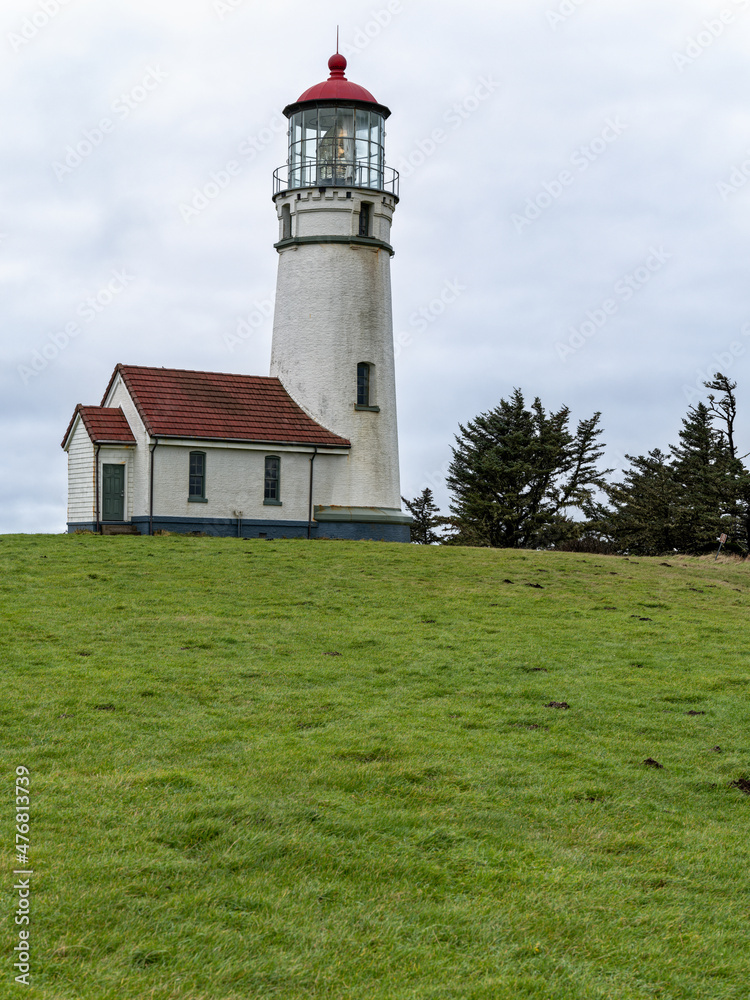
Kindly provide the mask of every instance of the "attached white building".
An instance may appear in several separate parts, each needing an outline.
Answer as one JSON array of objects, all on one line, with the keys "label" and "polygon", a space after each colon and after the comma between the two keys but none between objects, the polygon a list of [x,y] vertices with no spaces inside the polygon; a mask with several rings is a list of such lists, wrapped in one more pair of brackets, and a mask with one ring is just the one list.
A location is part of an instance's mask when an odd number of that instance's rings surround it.
[{"label": "attached white building", "polygon": [[398,198],[398,175],[385,166],[384,123],[390,112],[367,91],[345,79],[345,57],[336,54],[330,61],[331,78],[308,91],[284,112],[290,120],[288,164],[274,173],[274,200],[279,221],[279,267],[270,378],[118,365],[99,408],[78,405],[63,442],[69,461],[68,530],[152,532],[162,530],[254,537],[323,537],[409,541],[411,517],[401,512],[390,277],[391,225]]}]

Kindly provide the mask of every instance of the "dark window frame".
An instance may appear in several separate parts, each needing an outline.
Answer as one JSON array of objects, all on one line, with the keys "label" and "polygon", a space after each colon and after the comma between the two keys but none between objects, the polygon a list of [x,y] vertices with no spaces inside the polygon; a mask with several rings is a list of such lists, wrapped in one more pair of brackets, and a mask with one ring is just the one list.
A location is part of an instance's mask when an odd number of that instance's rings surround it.
[{"label": "dark window frame", "polygon": [[277,455],[266,455],[264,462],[264,505],[269,506],[282,506],[281,493],[281,458]]},{"label": "dark window frame", "polygon": [[357,366],[357,382],[356,405],[369,407],[371,405],[372,393],[372,364],[365,362],[360,362]]},{"label": "dark window frame", "polygon": [[[206,482],[207,456],[206,452],[200,451],[191,451],[189,454],[189,478],[188,501],[197,503],[206,502]],[[200,459],[200,472],[194,464],[196,459]]]},{"label": "dark window frame", "polygon": [[288,203],[282,206],[282,239],[291,239],[293,234],[292,231],[292,220],[291,207]]},{"label": "dark window frame", "polygon": [[373,207],[372,203],[366,202],[362,202],[360,207],[359,220],[359,236],[367,238],[371,237],[372,227],[372,223]]}]

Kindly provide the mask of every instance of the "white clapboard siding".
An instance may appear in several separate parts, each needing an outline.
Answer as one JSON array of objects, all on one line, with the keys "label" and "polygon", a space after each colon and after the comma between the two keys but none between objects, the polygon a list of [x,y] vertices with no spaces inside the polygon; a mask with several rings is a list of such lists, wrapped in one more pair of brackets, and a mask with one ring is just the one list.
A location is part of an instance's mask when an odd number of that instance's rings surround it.
[{"label": "white clapboard siding", "polygon": [[80,418],[73,433],[68,452],[68,481],[69,485],[68,504],[68,523],[89,523],[95,521],[96,515],[95,507],[94,462],[94,447]]}]

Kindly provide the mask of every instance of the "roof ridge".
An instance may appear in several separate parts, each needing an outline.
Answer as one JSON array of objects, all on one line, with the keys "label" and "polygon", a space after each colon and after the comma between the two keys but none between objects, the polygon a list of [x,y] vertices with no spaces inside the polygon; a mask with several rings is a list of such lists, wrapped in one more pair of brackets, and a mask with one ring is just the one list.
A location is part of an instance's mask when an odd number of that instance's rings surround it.
[{"label": "roof ridge", "polygon": [[241,373],[205,371],[191,369],[169,368],[162,366],[150,366],[118,364],[117,370],[148,371],[158,373],[174,372],[182,374],[193,374],[205,376],[216,376],[241,379],[255,379],[267,382],[276,382],[282,384],[279,378],[275,376],[269,376],[249,375]]}]

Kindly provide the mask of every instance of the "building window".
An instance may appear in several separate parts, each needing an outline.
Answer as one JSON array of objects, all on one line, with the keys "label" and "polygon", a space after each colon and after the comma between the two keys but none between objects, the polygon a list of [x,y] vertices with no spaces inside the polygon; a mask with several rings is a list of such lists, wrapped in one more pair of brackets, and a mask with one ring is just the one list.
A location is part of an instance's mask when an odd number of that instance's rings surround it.
[{"label": "building window", "polygon": [[206,487],[206,457],[205,453],[199,452],[190,452],[189,475],[189,501],[204,501],[206,496],[205,485]]},{"label": "building window", "polygon": [[371,369],[371,365],[367,363],[360,363],[357,367],[357,406],[371,406],[371,392],[372,386]]},{"label": "building window", "polygon": [[280,492],[280,458],[275,456],[268,456],[265,460],[265,475],[264,504],[269,505],[281,505]]},{"label": "building window", "polygon": [[291,209],[290,205],[286,204],[282,208],[282,239],[290,239],[292,236],[292,224]]},{"label": "building window", "polygon": [[369,237],[371,234],[371,211],[372,207],[370,203],[362,203],[360,210],[359,221],[359,237]]}]

